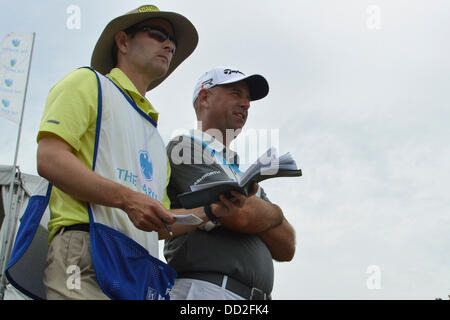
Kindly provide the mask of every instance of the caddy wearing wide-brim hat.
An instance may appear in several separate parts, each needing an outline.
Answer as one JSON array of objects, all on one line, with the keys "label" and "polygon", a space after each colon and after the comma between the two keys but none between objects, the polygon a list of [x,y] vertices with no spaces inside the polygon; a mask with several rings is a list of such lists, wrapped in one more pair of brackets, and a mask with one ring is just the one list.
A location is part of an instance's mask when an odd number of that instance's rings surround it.
[{"label": "caddy wearing wide-brim hat", "polygon": [[[158,258],[158,240],[188,229],[169,228],[176,221],[174,213],[170,212],[170,201],[165,190],[170,178],[165,144],[158,130],[158,111],[145,96],[147,91],[157,86],[194,51],[198,41],[197,32],[191,22],[180,14],[160,11],[154,6],[146,5],[113,19],[103,31],[94,49],[90,67],[77,68],[66,75],[49,90],[37,138],[37,171],[43,179],[32,198],[41,202],[30,201],[25,213],[23,223],[18,231],[9,268],[10,282],[28,296],[38,299],[70,299],[91,300],[114,299],[169,299],[177,272]],[[67,285],[67,270],[76,264],[79,283],[74,287]],[[47,252],[47,259],[33,259],[43,253]],[[31,282],[29,274],[37,275]],[[50,214],[44,216],[47,206]]]},{"label": "caddy wearing wide-brim hat", "polygon": [[169,21],[173,28],[175,37],[177,41],[177,46],[176,51],[171,61],[168,71],[164,76],[153,81],[146,90],[148,91],[156,87],[168,77],[194,50],[198,42],[198,34],[193,24],[187,18],[180,14],[172,12],[160,11],[156,6],[150,5],[144,5],[110,21],[101,34],[94,49],[91,60],[91,66],[105,76],[115,66],[112,52],[115,41],[115,35],[119,32],[146,20],[159,18]]}]

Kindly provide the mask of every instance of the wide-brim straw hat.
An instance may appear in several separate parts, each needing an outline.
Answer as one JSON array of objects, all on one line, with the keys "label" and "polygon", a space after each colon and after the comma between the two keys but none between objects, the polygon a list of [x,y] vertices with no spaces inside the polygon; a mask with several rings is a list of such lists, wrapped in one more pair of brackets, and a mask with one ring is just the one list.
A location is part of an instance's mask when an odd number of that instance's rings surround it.
[{"label": "wide-brim straw hat", "polygon": [[163,77],[156,79],[148,86],[147,91],[153,89],[166,79],[196,48],[198,41],[198,34],[193,24],[185,17],[177,13],[160,11],[156,6],[150,5],[145,5],[140,7],[114,19],[106,26],[98,40],[93,52],[91,60],[91,67],[104,75],[110,72],[114,65],[112,52],[115,39],[115,35],[119,32],[124,30],[131,26],[149,19],[159,18],[168,20],[172,25],[177,43],[176,51],[172,58],[168,71]]}]

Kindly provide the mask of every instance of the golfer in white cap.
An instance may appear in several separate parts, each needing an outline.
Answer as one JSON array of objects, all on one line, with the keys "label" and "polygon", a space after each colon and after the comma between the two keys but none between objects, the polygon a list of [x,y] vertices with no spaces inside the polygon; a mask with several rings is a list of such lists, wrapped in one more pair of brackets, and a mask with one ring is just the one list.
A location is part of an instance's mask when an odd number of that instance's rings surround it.
[{"label": "golfer in white cap", "polygon": [[[290,261],[295,254],[295,232],[278,205],[270,202],[262,188],[258,188],[251,193],[242,206],[236,207],[225,217],[215,217],[218,208],[208,205],[203,208],[211,220],[200,228],[166,240],[164,252],[168,264],[179,273],[172,292],[172,299],[224,299],[228,300],[253,299],[270,299],[274,280],[273,260]],[[265,97],[270,90],[265,77],[256,74],[247,76],[237,68],[217,67],[205,73],[198,81],[194,89],[193,102],[198,122],[198,128],[185,135],[176,137],[169,143],[167,150],[171,164],[171,179],[167,189],[172,208],[178,208],[182,206],[177,196],[191,190],[190,186],[204,183],[239,179],[243,174],[239,169],[238,155],[228,147],[246,123],[251,102]],[[227,134],[227,129],[235,133]]]}]

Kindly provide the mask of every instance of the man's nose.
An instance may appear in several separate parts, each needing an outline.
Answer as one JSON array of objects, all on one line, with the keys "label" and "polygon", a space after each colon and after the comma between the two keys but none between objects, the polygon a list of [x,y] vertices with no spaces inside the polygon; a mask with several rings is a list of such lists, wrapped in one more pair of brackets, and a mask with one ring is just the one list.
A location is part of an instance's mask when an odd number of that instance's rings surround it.
[{"label": "man's nose", "polygon": [[250,106],[250,99],[248,98],[242,98],[241,102],[241,106],[243,109],[248,110]]},{"label": "man's nose", "polygon": [[166,49],[170,52],[172,53],[172,56],[175,52],[175,44],[171,41],[168,39],[166,40],[165,40],[163,44],[164,48],[165,49]]}]

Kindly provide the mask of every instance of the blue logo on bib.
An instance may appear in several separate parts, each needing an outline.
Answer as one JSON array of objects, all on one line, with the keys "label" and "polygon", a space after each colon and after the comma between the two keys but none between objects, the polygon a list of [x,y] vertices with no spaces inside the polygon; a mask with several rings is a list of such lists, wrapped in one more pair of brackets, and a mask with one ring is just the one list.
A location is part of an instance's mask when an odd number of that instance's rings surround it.
[{"label": "blue logo on bib", "polygon": [[142,149],[139,153],[139,159],[141,172],[144,176],[144,177],[147,181],[151,181],[153,178],[153,166],[149,155],[147,151],[143,150]]}]

